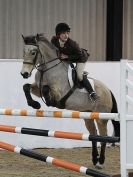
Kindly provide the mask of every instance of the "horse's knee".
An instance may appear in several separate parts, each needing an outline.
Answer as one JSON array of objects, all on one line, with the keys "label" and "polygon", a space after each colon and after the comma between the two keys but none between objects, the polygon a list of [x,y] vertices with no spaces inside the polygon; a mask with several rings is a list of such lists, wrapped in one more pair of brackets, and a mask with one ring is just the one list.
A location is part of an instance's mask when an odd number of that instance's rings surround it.
[{"label": "horse's knee", "polygon": [[40,109],[41,106],[39,102],[38,104],[38,102],[33,100],[31,94],[30,95],[31,84],[25,84],[23,87],[23,88],[26,98],[28,105],[34,108],[35,109]]},{"label": "horse's knee", "polygon": [[31,87],[31,84],[30,84],[26,83],[28,84],[23,85],[23,90],[25,91],[29,91]]},{"label": "horse's knee", "polygon": [[55,100],[50,97],[50,87],[47,85],[45,85],[44,87],[43,85],[42,92],[46,102],[47,107],[48,106],[56,106],[56,104]]},{"label": "horse's knee", "polygon": [[41,97],[40,92],[40,90],[37,85],[31,85],[31,93],[38,97]]},{"label": "horse's knee", "polygon": [[31,99],[30,88],[31,90],[31,84],[27,84],[23,85],[23,90],[27,99]]}]

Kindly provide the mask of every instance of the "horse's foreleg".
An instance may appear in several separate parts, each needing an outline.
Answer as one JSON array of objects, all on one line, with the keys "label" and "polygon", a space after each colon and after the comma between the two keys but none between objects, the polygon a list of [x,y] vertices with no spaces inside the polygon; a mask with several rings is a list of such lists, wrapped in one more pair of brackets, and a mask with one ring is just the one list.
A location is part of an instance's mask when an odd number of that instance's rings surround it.
[{"label": "horse's foreleg", "polygon": [[39,102],[33,100],[33,99],[30,92],[31,90],[31,86],[33,85],[29,84],[25,84],[23,87],[23,88],[25,95],[28,105],[34,108],[35,109],[40,109],[41,106]]},{"label": "horse's foreleg", "polygon": [[50,87],[48,85],[44,85],[42,88],[42,92],[46,102],[47,107],[48,106],[56,106],[56,101],[55,100],[51,98],[50,93]]}]

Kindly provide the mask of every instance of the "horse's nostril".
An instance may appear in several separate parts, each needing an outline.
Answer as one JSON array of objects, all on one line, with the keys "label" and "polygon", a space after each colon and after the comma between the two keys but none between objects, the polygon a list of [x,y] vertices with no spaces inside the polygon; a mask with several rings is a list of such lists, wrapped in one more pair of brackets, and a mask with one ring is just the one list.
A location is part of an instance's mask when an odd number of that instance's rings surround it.
[{"label": "horse's nostril", "polygon": [[27,72],[23,73],[20,74],[24,77],[22,78],[28,78],[29,77],[29,73]]}]

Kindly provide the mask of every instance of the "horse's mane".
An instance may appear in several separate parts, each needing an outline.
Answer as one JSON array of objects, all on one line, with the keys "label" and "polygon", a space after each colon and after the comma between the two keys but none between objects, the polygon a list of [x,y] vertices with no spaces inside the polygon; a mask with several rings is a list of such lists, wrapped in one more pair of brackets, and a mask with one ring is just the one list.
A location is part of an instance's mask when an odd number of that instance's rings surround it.
[{"label": "horse's mane", "polygon": [[29,44],[34,45],[38,44],[37,43],[36,35],[35,37],[34,35],[24,36],[22,35],[25,45],[31,45]]},{"label": "horse's mane", "polygon": [[26,36],[22,36],[24,41],[25,45],[32,45],[39,46],[39,48],[41,52],[42,56],[44,56],[44,54],[48,56],[46,57],[45,55],[45,58],[49,58],[53,57],[51,58],[56,58],[55,54],[56,56],[58,52],[57,53],[57,48],[46,38],[48,37],[45,37],[44,33],[40,33],[40,34]]},{"label": "horse's mane", "polygon": [[29,35],[24,37],[23,35],[24,43],[27,45],[31,45],[29,44],[33,45],[37,45],[38,42],[44,42],[47,46],[48,44],[48,48],[49,47],[52,49],[56,49],[56,47],[45,37],[44,33],[38,33],[40,34],[33,35]]},{"label": "horse's mane", "polygon": [[43,35],[45,34],[37,34],[39,35],[38,42],[40,41],[44,42],[47,46],[48,44],[48,48],[49,47],[52,49],[56,49],[54,45]]},{"label": "horse's mane", "polygon": [[46,56],[49,58],[48,56],[50,56],[50,58],[53,57],[51,58],[56,58],[57,56],[57,52],[58,54],[57,49],[47,38],[48,37],[43,36],[45,35],[41,33],[42,34],[37,34],[37,39],[39,46],[40,50],[43,56],[44,53],[48,55]]}]

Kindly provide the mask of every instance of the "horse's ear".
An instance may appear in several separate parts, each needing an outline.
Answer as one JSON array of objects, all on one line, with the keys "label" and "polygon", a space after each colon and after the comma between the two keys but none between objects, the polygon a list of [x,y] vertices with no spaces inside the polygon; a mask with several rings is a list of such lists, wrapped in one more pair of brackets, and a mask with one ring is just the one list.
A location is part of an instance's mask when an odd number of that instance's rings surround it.
[{"label": "horse's ear", "polygon": [[22,35],[24,34],[21,35],[24,41],[25,41],[25,37]]},{"label": "horse's ear", "polygon": [[38,41],[40,37],[38,33],[37,32],[36,39]]}]

